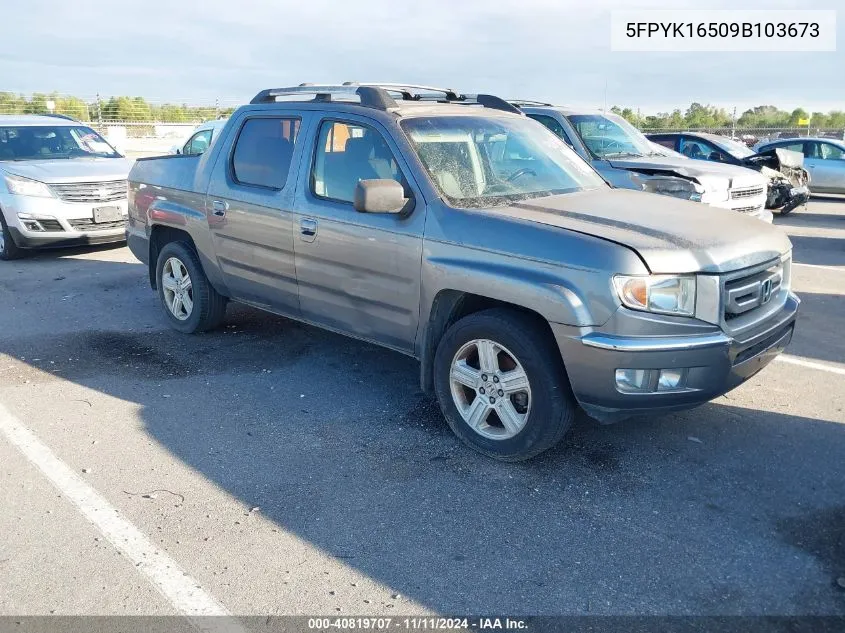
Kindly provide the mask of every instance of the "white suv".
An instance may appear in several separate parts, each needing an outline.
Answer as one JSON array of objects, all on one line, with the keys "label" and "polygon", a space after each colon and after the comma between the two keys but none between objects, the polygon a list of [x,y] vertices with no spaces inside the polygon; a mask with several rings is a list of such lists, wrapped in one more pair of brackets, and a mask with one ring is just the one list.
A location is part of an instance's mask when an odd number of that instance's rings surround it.
[{"label": "white suv", "polygon": [[0,119],[0,259],[13,259],[21,256],[26,249],[107,243],[125,240],[125,220],[127,213],[127,177],[132,164],[91,128],[75,120],[59,115],[2,115]]},{"label": "white suv", "polygon": [[621,117],[612,113],[560,107],[533,101],[513,101],[527,116],[540,122],[561,138],[586,160],[614,187],[642,190],[700,202],[716,207],[726,208],[772,223],[773,214],[765,209],[768,181],[757,171],[739,166],[694,160],[650,141],[637,129]]}]

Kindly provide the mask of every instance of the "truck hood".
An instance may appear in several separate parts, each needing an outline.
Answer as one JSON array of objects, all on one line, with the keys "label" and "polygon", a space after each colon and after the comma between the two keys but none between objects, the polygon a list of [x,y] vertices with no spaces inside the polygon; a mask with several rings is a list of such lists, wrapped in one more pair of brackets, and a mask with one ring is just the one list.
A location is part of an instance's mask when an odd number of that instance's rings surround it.
[{"label": "truck hood", "polygon": [[679,176],[699,183],[709,191],[726,188],[745,187],[750,187],[764,183],[760,175],[746,168],[714,162],[700,161],[679,157],[661,155],[657,156],[607,159],[614,168],[650,174],[662,174]]},{"label": "truck hood", "polygon": [[791,242],[782,230],[757,219],[733,211],[711,207],[662,195],[622,189],[601,189],[516,202],[507,207],[490,209],[489,213],[579,232],[626,246],[637,252],[652,273],[728,272],[772,260],[791,250]]},{"label": "truck hood", "polygon": [[0,170],[7,173],[47,183],[91,182],[126,179],[134,161],[124,158],[79,158],[74,159],[39,160],[27,161],[0,161]]}]

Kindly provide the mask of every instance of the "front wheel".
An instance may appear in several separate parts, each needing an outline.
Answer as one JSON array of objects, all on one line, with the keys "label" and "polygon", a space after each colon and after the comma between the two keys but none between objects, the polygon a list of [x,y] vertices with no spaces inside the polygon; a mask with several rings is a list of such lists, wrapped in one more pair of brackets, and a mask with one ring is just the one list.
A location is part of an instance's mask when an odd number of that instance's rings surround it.
[{"label": "front wheel", "polygon": [[530,315],[506,309],[491,309],[467,316],[450,327],[439,344],[435,357],[435,388],[442,411],[450,427],[463,442],[485,455],[507,461],[525,460],[550,448],[559,442],[573,422],[576,407],[556,345],[550,345],[545,325]]},{"label": "front wheel", "polygon": [[5,220],[0,210],[0,260],[5,260],[7,261],[17,259],[24,255],[23,249],[19,248],[14,241]]},{"label": "front wheel", "polygon": [[196,253],[190,244],[183,242],[171,242],[162,247],[157,260],[156,269],[157,288],[160,300],[165,313],[173,328],[184,333],[195,333],[214,329],[221,323],[225,315],[226,299],[213,288],[206,277]]}]

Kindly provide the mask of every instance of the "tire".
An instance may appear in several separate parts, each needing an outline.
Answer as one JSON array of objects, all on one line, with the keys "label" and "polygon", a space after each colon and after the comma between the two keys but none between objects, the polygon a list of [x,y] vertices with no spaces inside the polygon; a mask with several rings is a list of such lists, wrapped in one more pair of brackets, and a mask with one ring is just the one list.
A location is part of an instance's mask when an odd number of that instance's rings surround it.
[{"label": "tire", "polygon": [[[156,264],[156,285],[162,308],[172,327],[180,332],[191,334],[211,330],[219,326],[224,320],[227,300],[212,287],[205,274],[194,248],[189,243],[176,241],[165,244],[160,250]],[[181,297],[187,297],[187,300],[180,298],[178,311],[174,313],[172,298],[179,291],[172,282],[181,278]],[[184,283],[185,273],[190,281],[189,286]],[[166,285],[165,272],[168,278]]]},{"label": "tire", "polygon": [[[435,391],[444,416],[452,430],[466,445],[487,456],[504,461],[520,461],[528,459],[556,445],[572,425],[577,407],[556,345],[551,345],[546,327],[538,318],[512,310],[495,308],[472,314],[453,324],[444,335],[437,348],[434,363]],[[487,367],[499,367],[492,375],[483,371],[479,355],[482,349],[489,350],[488,343],[492,344],[494,362],[486,362]],[[527,390],[499,389],[507,383],[516,388],[520,386],[515,378],[520,367],[527,378]],[[487,414],[473,414],[494,400],[499,404],[489,406]],[[511,421],[506,425],[499,416],[499,410]],[[461,378],[453,381],[453,367]],[[476,388],[468,386],[477,377]],[[475,428],[466,420],[476,421]],[[476,397],[485,399],[476,404]],[[510,409],[518,413],[515,419]]]},{"label": "tire", "polygon": [[18,259],[24,256],[25,251],[16,245],[13,239],[1,210],[0,211],[0,260],[8,261]]}]

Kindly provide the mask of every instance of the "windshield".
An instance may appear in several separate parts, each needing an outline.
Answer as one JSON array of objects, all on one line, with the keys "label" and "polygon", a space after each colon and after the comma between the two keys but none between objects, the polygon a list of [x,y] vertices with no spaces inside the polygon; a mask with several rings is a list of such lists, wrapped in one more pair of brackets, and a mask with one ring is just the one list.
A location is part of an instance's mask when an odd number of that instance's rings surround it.
[{"label": "windshield", "polygon": [[621,117],[613,114],[588,114],[584,115],[571,115],[567,117],[592,155],[597,158],[636,157],[660,155],[642,133]]},{"label": "windshield", "polygon": [[515,201],[606,186],[595,171],[562,141],[542,125],[526,118],[496,118],[476,116],[446,116],[405,119],[401,124],[434,183],[452,206],[465,208],[503,206]]},{"label": "windshield", "polygon": [[706,139],[712,141],[713,144],[736,158],[745,158],[754,154],[754,152],[743,143],[726,137],[712,136],[714,137],[706,137]]},{"label": "windshield", "polygon": [[0,130],[0,161],[16,160],[21,161],[84,158],[117,158],[121,155],[98,134],[90,128],[82,126],[2,126]]}]

